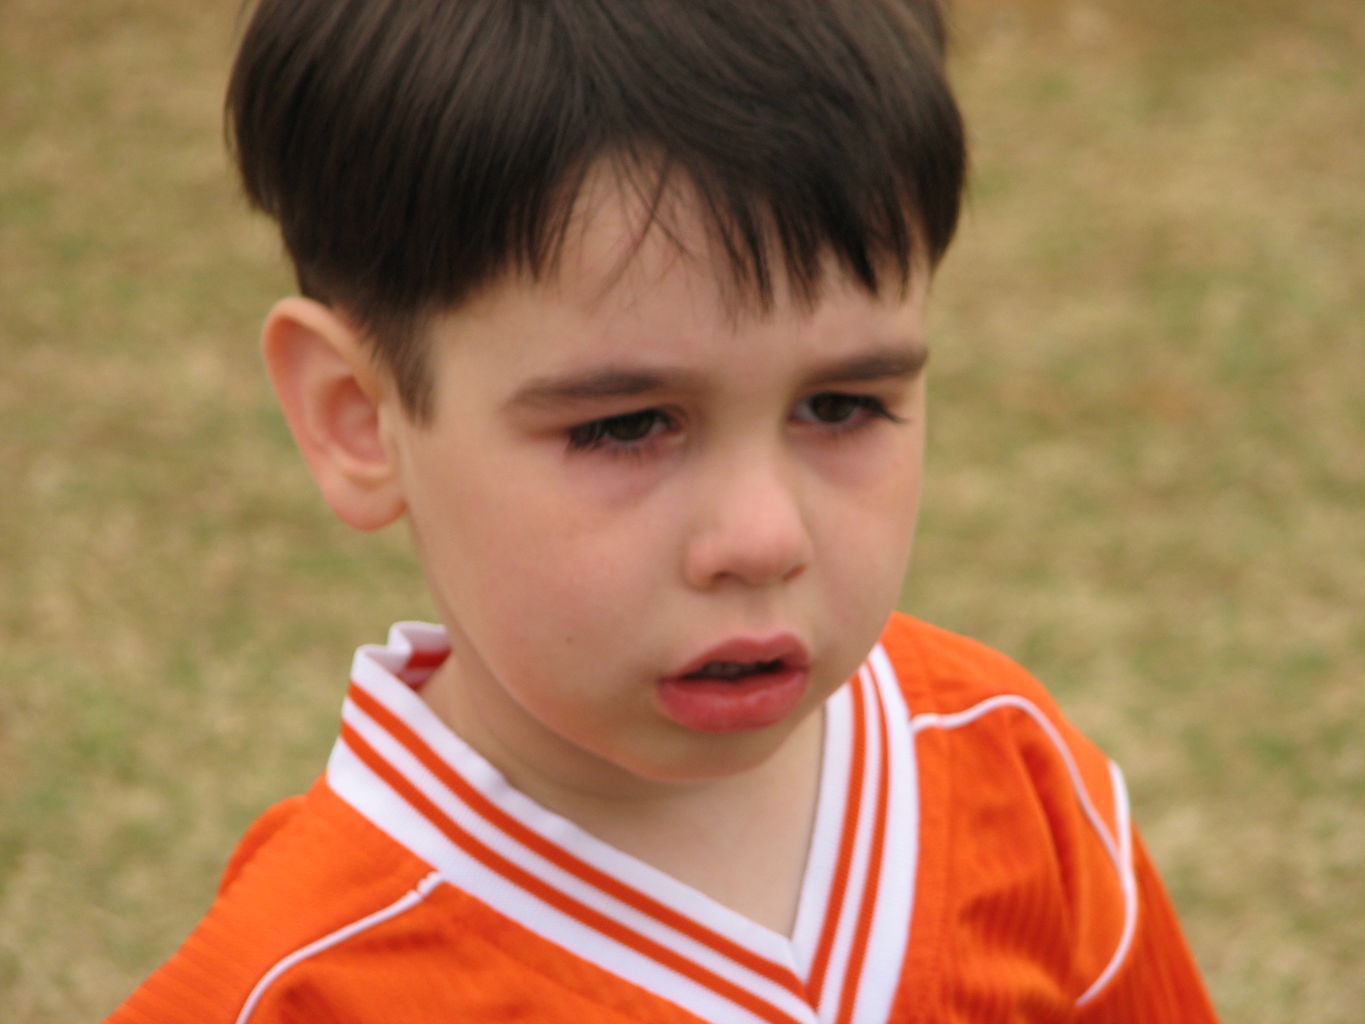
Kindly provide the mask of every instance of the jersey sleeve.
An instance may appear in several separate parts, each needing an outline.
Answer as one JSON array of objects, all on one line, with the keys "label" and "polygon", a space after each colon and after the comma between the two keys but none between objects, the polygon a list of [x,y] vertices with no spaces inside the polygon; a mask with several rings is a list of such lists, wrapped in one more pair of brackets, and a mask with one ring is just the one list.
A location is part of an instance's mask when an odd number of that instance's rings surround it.
[{"label": "jersey sleeve", "polygon": [[[267,811],[248,831],[228,862],[216,900],[182,946],[114,1011],[105,1024],[224,1024],[247,1019],[246,1009],[254,1005],[255,993],[269,989],[268,982],[308,948],[398,903],[430,869],[411,855],[386,843],[320,783],[305,796],[288,799]],[[264,1016],[250,1016],[253,1023],[291,1019],[263,1006]]]},{"label": "jersey sleeve", "polygon": [[1169,1021],[1181,1024],[1212,1024],[1218,1020],[1177,920],[1173,906],[1138,835],[1131,836],[1137,917],[1126,955],[1106,984],[1078,1008],[1077,1024],[1136,1024],[1153,1021]]},{"label": "jersey sleeve", "polygon": [[1126,786],[1121,770],[1065,716],[1040,683],[1010,659],[976,643],[917,622],[901,620],[887,636],[907,698],[918,751],[925,830],[921,840],[922,874],[934,885],[922,901],[923,945],[950,952],[948,962],[938,961],[947,1020],[1009,1019],[1023,1005],[1046,1006],[1049,1015],[1083,1024],[1204,1024],[1217,1020],[1170,901],[1131,820]]}]

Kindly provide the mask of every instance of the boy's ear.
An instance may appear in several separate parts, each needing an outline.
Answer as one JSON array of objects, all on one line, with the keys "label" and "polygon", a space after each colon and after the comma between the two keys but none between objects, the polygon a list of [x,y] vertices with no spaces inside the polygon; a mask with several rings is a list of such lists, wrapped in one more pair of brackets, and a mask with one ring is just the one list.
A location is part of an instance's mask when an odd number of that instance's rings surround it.
[{"label": "boy's ear", "polygon": [[262,349],[266,366],[294,439],[330,507],[347,524],[361,530],[379,529],[401,516],[405,507],[395,454],[384,423],[392,408],[391,384],[373,362],[364,341],[348,323],[328,307],[310,299],[293,297],[279,301],[269,313],[262,332]]}]

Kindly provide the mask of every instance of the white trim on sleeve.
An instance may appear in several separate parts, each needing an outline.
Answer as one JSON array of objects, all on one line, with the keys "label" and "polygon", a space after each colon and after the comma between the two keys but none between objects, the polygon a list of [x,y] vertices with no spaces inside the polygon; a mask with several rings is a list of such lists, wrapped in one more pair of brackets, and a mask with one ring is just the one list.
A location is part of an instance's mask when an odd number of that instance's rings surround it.
[{"label": "white trim on sleeve", "polygon": [[1128,796],[1121,772],[1111,760],[1108,764],[1115,809],[1115,832],[1109,830],[1089,793],[1073,754],[1054,723],[1032,700],[1016,694],[1002,694],[988,698],[969,708],[953,713],[922,713],[912,717],[911,728],[916,734],[928,729],[955,729],[974,722],[990,712],[1010,707],[1023,712],[1038,725],[1057,750],[1075,792],[1079,806],[1101,843],[1115,871],[1124,906],[1124,922],[1117,945],[1106,966],[1075,1002],[1079,1007],[1094,999],[1113,978],[1128,954],[1136,928],[1138,908]]},{"label": "white trim on sleeve", "polygon": [[248,996],[234,1024],[247,1024],[268,989],[287,971],[301,962],[332,948],[369,929],[398,916],[421,903],[442,881],[440,873],[433,871],[421,880],[417,885],[391,904],[367,916],[346,925],[280,959],[261,978]]}]

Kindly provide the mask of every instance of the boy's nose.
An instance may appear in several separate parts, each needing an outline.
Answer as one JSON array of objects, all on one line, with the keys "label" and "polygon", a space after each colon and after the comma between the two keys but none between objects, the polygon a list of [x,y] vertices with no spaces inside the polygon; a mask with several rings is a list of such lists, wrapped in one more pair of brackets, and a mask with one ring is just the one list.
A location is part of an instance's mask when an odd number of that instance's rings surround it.
[{"label": "boy's nose", "polygon": [[774,468],[736,467],[712,480],[686,554],[685,574],[690,585],[703,589],[730,581],[753,586],[763,586],[792,579],[806,567],[811,556],[811,541],[801,504],[793,483]]}]

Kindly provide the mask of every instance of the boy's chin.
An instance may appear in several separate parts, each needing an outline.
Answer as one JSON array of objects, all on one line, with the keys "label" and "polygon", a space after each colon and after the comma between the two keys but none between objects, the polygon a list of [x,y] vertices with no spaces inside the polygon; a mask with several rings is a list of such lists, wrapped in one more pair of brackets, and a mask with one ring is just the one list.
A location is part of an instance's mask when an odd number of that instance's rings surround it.
[{"label": "boy's chin", "polygon": [[803,722],[809,717],[809,712],[763,728],[714,732],[702,732],[678,728],[677,741],[645,758],[635,759],[619,765],[648,787],[671,786],[683,788],[717,782],[741,776],[761,768],[787,747]]}]

